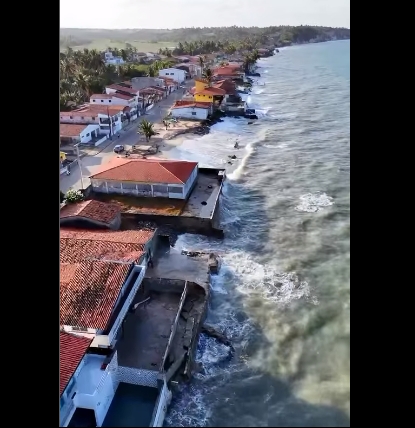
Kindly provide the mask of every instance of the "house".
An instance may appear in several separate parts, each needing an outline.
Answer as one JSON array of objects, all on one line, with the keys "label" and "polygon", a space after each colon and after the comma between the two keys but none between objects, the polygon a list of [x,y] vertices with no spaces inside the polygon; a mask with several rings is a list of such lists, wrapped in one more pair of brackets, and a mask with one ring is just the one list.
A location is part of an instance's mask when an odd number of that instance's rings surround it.
[{"label": "house", "polygon": [[219,103],[221,102],[226,94],[226,91],[222,89],[213,87],[206,87],[206,88],[199,90],[195,90],[193,94],[194,94],[194,98],[196,102],[209,102],[214,103],[215,101]]},{"label": "house", "polygon": [[163,69],[159,70],[159,76],[170,77],[179,82],[180,83],[184,82],[186,79],[186,71],[184,70],[179,69],[175,68],[166,68],[168,69]]},{"label": "house", "polygon": [[213,76],[215,80],[221,80],[226,79],[237,80],[241,79],[245,80],[245,73],[241,71],[239,66],[231,66],[227,65],[229,66],[218,67],[213,70]]},{"label": "house", "polygon": [[160,160],[121,158],[115,158],[103,166],[101,170],[90,177],[93,192],[125,194],[148,197],[160,197],[176,199],[186,199],[196,183],[198,174],[198,163],[178,160]]},{"label": "house", "polygon": [[98,124],[90,124],[60,123],[60,138],[62,144],[66,144],[87,143],[94,139],[98,138],[100,127]]},{"label": "house", "polygon": [[113,55],[113,52],[109,51],[108,51],[104,53],[105,62],[106,64],[117,65],[121,65],[125,63],[124,59],[122,57]]},{"label": "house", "polygon": [[121,222],[121,211],[118,205],[106,203],[94,200],[87,200],[82,202],[67,204],[60,209],[60,222],[61,226],[67,225],[71,226],[79,224],[85,224],[94,227],[103,227],[116,230],[120,228]]},{"label": "house", "polygon": [[99,133],[109,134],[113,135],[122,130],[122,121],[126,119],[126,113],[130,112],[130,107],[126,106],[108,105],[98,105],[86,104],[75,110],[68,112],[60,112],[60,122],[63,123],[88,124],[99,124]]},{"label": "house", "polygon": [[61,330],[74,333],[93,339],[90,346],[101,348],[113,348],[119,337],[121,324],[144,277],[148,258],[155,249],[155,230],[132,230],[116,231],[101,229],[94,230],[61,228],[60,233],[60,320]]},{"label": "house", "polygon": [[206,120],[210,114],[212,114],[212,102],[204,102],[186,101],[182,100],[175,102],[171,109],[171,113],[172,117],[181,118],[200,120]]},{"label": "house", "polygon": [[142,104],[142,100],[135,94],[129,94],[122,92],[117,91],[115,92],[111,92],[108,94],[95,94],[91,95],[90,100],[90,104],[95,105],[113,105],[126,106],[130,107],[130,111],[126,113],[127,118],[131,120],[136,119],[139,114],[139,108]]}]

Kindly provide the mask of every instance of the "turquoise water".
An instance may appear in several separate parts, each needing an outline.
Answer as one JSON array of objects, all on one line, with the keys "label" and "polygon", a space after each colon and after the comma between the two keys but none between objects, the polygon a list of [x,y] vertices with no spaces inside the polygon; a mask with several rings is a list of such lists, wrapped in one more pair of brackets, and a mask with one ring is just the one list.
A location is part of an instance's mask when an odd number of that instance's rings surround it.
[{"label": "turquoise water", "polygon": [[[227,119],[213,127],[210,134],[199,138],[183,137],[183,144],[169,152],[169,157],[198,160],[203,165],[228,167],[228,179],[224,189],[221,214],[225,235],[224,242],[183,234],[176,244],[177,248],[215,250],[222,254],[223,262],[220,274],[212,284],[212,300],[208,321],[228,334],[237,349],[232,361],[227,360],[227,349],[202,335],[197,356],[204,369],[174,399],[166,421],[167,426],[349,426],[350,396],[350,82],[350,41],[340,41],[283,48],[276,56],[259,61],[261,77],[247,102],[257,110],[260,119],[250,126],[245,119]],[[239,157],[233,166],[228,165],[228,156],[234,154]],[[232,149],[237,138],[241,149]]]}]

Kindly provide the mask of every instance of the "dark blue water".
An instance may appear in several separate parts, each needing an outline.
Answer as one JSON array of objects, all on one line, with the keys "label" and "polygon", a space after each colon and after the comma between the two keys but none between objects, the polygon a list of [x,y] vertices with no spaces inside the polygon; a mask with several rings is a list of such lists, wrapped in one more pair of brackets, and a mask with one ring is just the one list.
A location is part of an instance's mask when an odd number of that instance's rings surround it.
[{"label": "dark blue water", "polygon": [[[273,57],[259,61],[260,85],[254,87],[248,103],[256,109],[260,118],[255,124],[248,125],[245,119],[228,119],[214,126],[209,134],[200,138],[183,137],[181,146],[168,151],[169,157],[197,160],[204,166],[228,166],[228,178],[222,201],[222,221],[227,235],[222,243],[186,234],[179,238],[177,247],[220,251],[223,256],[223,268],[212,286],[213,295],[208,321],[228,333],[237,349],[232,361],[227,361],[228,349],[203,336],[200,342],[198,358],[204,369],[175,398],[166,422],[167,426],[348,426],[350,395],[350,185],[350,41],[341,41],[284,48]],[[228,155],[236,154],[238,159],[232,167],[227,164]],[[232,148],[237,137],[241,147],[238,151]]]}]

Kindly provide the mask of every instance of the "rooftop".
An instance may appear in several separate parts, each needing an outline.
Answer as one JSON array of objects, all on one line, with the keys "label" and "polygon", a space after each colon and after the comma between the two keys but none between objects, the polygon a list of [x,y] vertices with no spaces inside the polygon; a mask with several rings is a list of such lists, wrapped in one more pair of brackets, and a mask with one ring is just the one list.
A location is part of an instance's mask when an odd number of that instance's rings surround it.
[{"label": "rooftop", "polygon": [[199,102],[180,100],[181,101],[176,101],[174,105],[171,108],[173,109],[186,107],[193,108],[197,108],[210,109],[213,103],[209,102]]},{"label": "rooftop", "polygon": [[82,359],[92,340],[64,332],[60,332],[60,347],[59,354],[60,376],[60,393],[61,395]]},{"label": "rooftop", "polygon": [[112,116],[124,110],[129,108],[125,106],[110,105],[112,106],[106,105],[94,105],[88,104],[76,109],[69,112],[60,112],[60,116],[77,116],[81,115],[86,116],[95,116],[99,114],[107,115],[109,112]]},{"label": "rooftop", "polygon": [[129,95],[117,92],[109,94],[95,94],[91,95],[90,99],[92,100],[99,99],[109,99],[118,98],[126,100],[130,100],[134,98],[135,95]]},{"label": "rooftop", "polygon": [[72,264],[61,263],[60,268],[60,324],[65,325],[105,330],[122,287],[129,274],[132,264],[104,261],[92,261],[86,260],[80,263]]},{"label": "rooftop", "polygon": [[114,231],[108,230],[94,230],[94,231],[78,229],[64,228],[60,228],[60,263],[79,263],[87,259],[104,261],[107,260],[138,263],[144,254],[144,245],[154,236],[154,231],[141,229],[137,230]]},{"label": "rooftop", "polygon": [[115,90],[120,91],[131,94],[132,96],[136,96],[137,94],[137,92],[127,87],[116,84],[112,84],[105,87],[108,88]]},{"label": "rooftop", "polygon": [[207,88],[193,92],[196,94],[207,95],[221,96],[226,94],[226,91],[224,89],[213,87],[207,87]]},{"label": "rooftop", "polygon": [[106,224],[110,224],[121,212],[119,208],[116,204],[105,203],[94,200],[89,200],[65,205],[60,211],[60,219],[67,219],[82,218],[100,222]]},{"label": "rooftop", "polygon": [[216,68],[213,72],[214,75],[238,75],[238,73],[239,65],[238,67],[234,66],[223,66],[225,67],[220,67]]},{"label": "rooftop", "polygon": [[88,125],[86,124],[60,124],[60,137],[78,137],[81,133]]},{"label": "rooftop", "polygon": [[129,181],[141,183],[156,183],[179,184],[184,184],[188,179],[198,163],[194,162],[170,160],[161,160],[139,159],[120,158],[116,157],[102,167],[100,171],[90,176],[90,178],[102,180]]}]

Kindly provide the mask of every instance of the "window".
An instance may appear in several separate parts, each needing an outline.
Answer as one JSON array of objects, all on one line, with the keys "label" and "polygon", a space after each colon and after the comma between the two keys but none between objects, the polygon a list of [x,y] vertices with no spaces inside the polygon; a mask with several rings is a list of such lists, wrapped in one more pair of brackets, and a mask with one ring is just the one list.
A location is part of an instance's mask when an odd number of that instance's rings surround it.
[{"label": "window", "polygon": [[103,101],[105,100],[101,100],[101,103],[105,102]]},{"label": "window", "polygon": [[95,117],[92,117],[92,120],[95,120]]},{"label": "window", "polygon": [[69,116],[70,119],[73,119],[73,116]]},{"label": "window", "polygon": [[109,103],[113,102],[111,101],[113,100],[109,100]]},{"label": "window", "polygon": [[88,133],[87,132],[86,137],[89,137],[90,135],[90,133]]},{"label": "window", "polygon": [[96,102],[95,98],[94,100],[93,98],[93,102]]},{"label": "window", "polygon": [[81,116],[81,120],[84,120],[84,116]]},{"label": "window", "polygon": [[196,112],[192,112],[190,113],[194,116],[196,116]]}]

